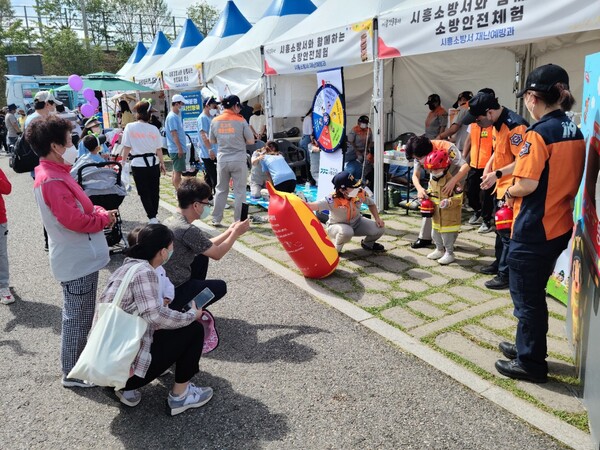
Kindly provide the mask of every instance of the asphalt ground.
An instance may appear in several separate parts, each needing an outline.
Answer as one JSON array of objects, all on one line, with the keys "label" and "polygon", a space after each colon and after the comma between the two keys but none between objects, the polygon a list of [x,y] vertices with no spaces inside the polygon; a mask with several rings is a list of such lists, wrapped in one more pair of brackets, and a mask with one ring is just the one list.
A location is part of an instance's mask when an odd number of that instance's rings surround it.
[{"label": "asphalt ground", "polygon": [[[17,302],[8,306],[0,305],[0,399],[3,414],[0,423],[0,448],[225,448],[229,449],[282,448],[320,449],[324,448],[459,449],[556,449],[565,447],[413,356],[403,352],[379,336],[234,250],[219,262],[211,262],[209,277],[219,277],[228,281],[229,294],[212,307],[221,340],[219,348],[201,360],[201,371],[193,380],[196,384],[214,387],[215,396],[205,407],[173,417],[165,415],[166,397],[173,378],[170,374],[142,389],[143,400],[138,407],[130,408],[120,404],[110,389],[65,389],[60,385],[60,359],[61,285],[52,278],[43,244],[41,223],[32,192],[32,181],[27,175],[15,175],[2,157],[0,165],[13,185],[13,193],[6,198],[9,221],[9,251],[11,283]],[[138,196],[130,195],[120,207],[126,231],[146,220]],[[105,284],[110,272],[120,265],[123,257],[115,255],[108,267],[101,271],[100,290]],[[165,219],[169,214],[162,209],[158,218]]]}]

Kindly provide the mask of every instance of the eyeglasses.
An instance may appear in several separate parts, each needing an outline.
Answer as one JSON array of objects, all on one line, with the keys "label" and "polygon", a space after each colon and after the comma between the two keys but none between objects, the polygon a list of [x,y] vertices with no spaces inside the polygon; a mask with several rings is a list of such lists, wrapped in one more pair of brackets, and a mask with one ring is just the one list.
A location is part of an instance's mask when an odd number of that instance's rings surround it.
[{"label": "eyeglasses", "polygon": [[51,105],[53,105],[56,103],[52,100],[48,100],[47,103]]},{"label": "eyeglasses", "polygon": [[199,203],[203,205],[210,205],[210,202],[208,201],[204,202],[200,201],[196,201],[193,203]]}]

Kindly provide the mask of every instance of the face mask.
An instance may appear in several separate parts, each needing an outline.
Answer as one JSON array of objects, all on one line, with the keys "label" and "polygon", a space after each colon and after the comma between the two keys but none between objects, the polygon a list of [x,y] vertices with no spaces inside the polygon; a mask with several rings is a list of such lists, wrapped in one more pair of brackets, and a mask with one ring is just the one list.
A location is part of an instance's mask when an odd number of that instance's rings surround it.
[{"label": "face mask", "polygon": [[218,110],[216,109],[211,109],[210,111],[210,115],[214,117],[215,116],[218,114]]},{"label": "face mask", "polygon": [[162,263],[163,265],[167,263],[170,259],[173,253],[173,250],[172,249],[168,251],[168,255],[166,259]]},{"label": "face mask", "polygon": [[438,179],[442,177],[443,176],[445,171],[443,170],[435,170],[437,171],[432,171],[431,174],[433,177]]},{"label": "face mask", "polygon": [[204,208],[200,217],[200,220],[203,220],[207,218],[212,212],[212,206],[208,205],[204,205]]},{"label": "face mask", "polygon": [[356,197],[358,194],[360,189],[359,188],[355,188],[351,190],[346,194],[346,195],[351,198]]},{"label": "face mask", "polygon": [[359,125],[361,129],[365,129],[367,128],[367,124],[363,123],[359,123],[361,124]]},{"label": "face mask", "polygon": [[65,151],[61,156],[65,163],[69,165],[73,165],[75,162],[78,156],[78,152],[77,148],[73,145],[69,146],[71,147],[67,147]]},{"label": "face mask", "polygon": [[436,106],[433,104],[428,104],[428,106],[431,111],[435,110]]}]

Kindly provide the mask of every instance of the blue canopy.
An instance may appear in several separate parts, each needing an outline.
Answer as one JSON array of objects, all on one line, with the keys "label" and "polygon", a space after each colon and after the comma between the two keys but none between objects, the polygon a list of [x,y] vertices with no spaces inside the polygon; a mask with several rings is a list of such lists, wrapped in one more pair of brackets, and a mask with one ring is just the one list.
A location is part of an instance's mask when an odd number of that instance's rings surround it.
[{"label": "blue canopy", "polygon": [[309,0],[273,0],[265,12],[262,17],[273,16],[282,16],[298,14],[310,14],[318,8]]},{"label": "blue canopy", "polygon": [[208,35],[222,38],[236,35],[245,34],[252,26],[238,9],[233,0],[228,0],[217,22]]}]

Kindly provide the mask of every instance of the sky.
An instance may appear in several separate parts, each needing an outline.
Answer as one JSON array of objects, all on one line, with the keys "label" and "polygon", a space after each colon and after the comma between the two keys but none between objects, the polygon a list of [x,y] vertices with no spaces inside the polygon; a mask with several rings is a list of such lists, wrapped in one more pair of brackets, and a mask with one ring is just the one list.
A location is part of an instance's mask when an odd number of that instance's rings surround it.
[{"label": "sky", "polygon": [[[252,23],[258,21],[272,0],[235,0],[236,5],[248,20]],[[197,0],[166,0],[170,7],[174,16],[185,16],[186,8],[193,3]],[[220,12],[226,3],[226,0],[207,0],[209,4],[214,5]],[[325,2],[325,0],[312,0],[315,5],[319,6]]]}]

